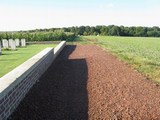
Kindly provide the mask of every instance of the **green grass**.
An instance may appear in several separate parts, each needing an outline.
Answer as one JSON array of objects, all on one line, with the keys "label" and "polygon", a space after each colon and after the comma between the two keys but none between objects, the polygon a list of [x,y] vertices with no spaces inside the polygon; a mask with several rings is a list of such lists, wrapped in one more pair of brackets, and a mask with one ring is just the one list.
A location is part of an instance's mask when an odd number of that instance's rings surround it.
[{"label": "green grass", "polygon": [[160,38],[153,38],[135,37],[118,37],[100,36],[86,36],[81,38],[91,40],[96,44],[97,44],[118,56],[120,59],[128,63],[140,72],[142,73],[149,78],[157,82],[160,82]]},{"label": "green grass", "polygon": [[1,77],[7,73],[12,70],[16,67],[24,62],[28,59],[30,58],[39,52],[47,47],[54,47],[57,45],[53,44],[40,44],[36,45],[36,44],[34,45],[27,45],[27,47],[23,48],[17,48],[17,50],[15,51],[8,50],[10,51],[4,50],[2,51],[2,55],[0,55],[0,77]]},{"label": "green grass", "polygon": [[75,45],[79,44],[83,45],[93,43],[86,40],[82,37],[77,37],[72,41],[67,42],[68,45]]}]

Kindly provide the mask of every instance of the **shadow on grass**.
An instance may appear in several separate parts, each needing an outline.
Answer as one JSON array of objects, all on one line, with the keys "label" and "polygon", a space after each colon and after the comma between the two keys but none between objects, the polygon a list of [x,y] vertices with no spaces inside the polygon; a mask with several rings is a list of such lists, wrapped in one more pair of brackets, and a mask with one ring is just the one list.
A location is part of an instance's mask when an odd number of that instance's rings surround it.
[{"label": "shadow on grass", "polygon": [[56,60],[50,67],[45,74],[41,77],[39,81],[30,91],[13,114],[11,115],[9,119],[15,120],[19,119],[28,120],[34,119],[43,120],[87,120],[88,118],[88,98],[87,87],[88,73],[88,69],[87,64],[85,59],[69,59],[69,55],[75,50],[76,46],[74,45],[67,45],[63,51],[61,53]]}]

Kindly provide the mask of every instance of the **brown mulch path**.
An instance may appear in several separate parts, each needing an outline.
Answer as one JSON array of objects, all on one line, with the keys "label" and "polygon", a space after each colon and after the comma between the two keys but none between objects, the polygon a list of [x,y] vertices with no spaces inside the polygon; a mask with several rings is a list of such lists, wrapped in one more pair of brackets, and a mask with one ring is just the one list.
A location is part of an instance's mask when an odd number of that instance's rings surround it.
[{"label": "brown mulch path", "polygon": [[98,47],[93,45],[68,45],[61,53],[45,74],[40,78],[40,80],[30,91],[13,114],[11,115],[9,119],[18,120],[70,120],[119,120],[160,120],[160,86],[157,85],[148,80],[139,73],[131,68],[127,65],[119,60],[114,56]]}]

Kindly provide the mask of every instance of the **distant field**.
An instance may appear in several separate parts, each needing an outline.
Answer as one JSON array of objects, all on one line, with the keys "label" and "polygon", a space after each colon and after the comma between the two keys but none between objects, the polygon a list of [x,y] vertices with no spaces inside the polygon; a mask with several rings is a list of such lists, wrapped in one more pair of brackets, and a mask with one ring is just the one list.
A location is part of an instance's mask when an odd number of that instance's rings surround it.
[{"label": "distant field", "polygon": [[82,37],[83,40],[88,39],[87,41],[91,42],[92,41],[96,44],[97,44],[111,52],[115,54],[121,59],[132,65],[133,67],[144,74],[149,78],[157,82],[160,82],[160,38],[151,38],[133,37],[115,37],[97,36],[84,36],[86,37]]},{"label": "distant field", "polygon": [[37,44],[35,45],[28,45],[27,47],[23,48],[17,48],[17,50],[15,51],[2,51],[2,55],[0,55],[0,77],[1,77],[7,73],[12,70],[19,65],[24,62],[28,59],[30,58],[39,52],[47,47],[54,47],[57,45],[55,44]]}]

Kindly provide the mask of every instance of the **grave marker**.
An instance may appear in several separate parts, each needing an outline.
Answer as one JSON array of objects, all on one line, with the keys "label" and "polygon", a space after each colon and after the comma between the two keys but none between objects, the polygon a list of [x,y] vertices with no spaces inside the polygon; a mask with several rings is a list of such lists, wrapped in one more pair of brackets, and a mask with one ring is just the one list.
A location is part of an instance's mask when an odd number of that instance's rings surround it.
[{"label": "grave marker", "polygon": [[9,48],[8,43],[9,42],[5,39],[2,39],[2,42],[3,48],[8,49]]},{"label": "grave marker", "polygon": [[1,47],[2,49],[1,45],[1,41],[0,43],[0,55],[2,54],[2,50]]},{"label": "grave marker", "polygon": [[15,39],[16,46],[20,46],[20,43],[19,39]]},{"label": "grave marker", "polygon": [[25,39],[21,39],[21,46],[24,47],[26,46],[26,40]]},{"label": "grave marker", "polygon": [[16,44],[14,40],[12,40],[11,43],[11,48],[12,50],[16,50]]},{"label": "grave marker", "polygon": [[13,39],[9,39],[9,46],[10,48],[13,40]]}]

